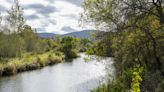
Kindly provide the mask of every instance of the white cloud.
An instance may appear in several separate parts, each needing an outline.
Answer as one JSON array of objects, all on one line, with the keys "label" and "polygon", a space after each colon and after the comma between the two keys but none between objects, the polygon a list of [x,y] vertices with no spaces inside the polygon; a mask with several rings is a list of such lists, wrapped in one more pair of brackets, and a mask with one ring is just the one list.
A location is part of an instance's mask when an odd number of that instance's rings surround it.
[{"label": "white cloud", "polygon": [[[80,18],[79,13],[83,12],[83,10],[80,5],[82,4],[82,0],[20,0],[20,5],[25,8],[24,10],[24,14],[27,19],[27,24],[28,24],[37,29],[38,29],[38,32],[50,32],[58,34],[63,34],[68,33],[73,31],[74,30],[67,31],[69,30],[62,30],[62,28],[67,27],[69,27],[78,31],[83,30],[81,29],[83,28],[79,27],[78,20]],[[10,8],[12,4],[11,2],[15,1],[13,0],[0,0],[0,6],[2,6],[6,8],[6,9],[10,9]]]}]

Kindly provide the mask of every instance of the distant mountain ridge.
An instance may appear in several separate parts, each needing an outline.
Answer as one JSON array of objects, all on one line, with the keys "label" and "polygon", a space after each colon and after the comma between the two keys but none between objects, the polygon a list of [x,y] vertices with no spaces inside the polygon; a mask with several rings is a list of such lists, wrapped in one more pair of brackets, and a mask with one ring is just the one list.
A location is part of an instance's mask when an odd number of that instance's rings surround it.
[{"label": "distant mountain ridge", "polygon": [[41,38],[54,38],[56,35],[57,34],[49,33],[38,33],[38,36]]},{"label": "distant mountain ridge", "polygon": [[[95,30],[82,30],[84,31],[79,31],[66,34],[62,35],[60,35],[61,37],[70,36],[80,38],[90,38],[92,34],[93,34]],[[41,38],[56,38],[54,37],[58,34],[50,33],[38,33],[38,36]]]}]

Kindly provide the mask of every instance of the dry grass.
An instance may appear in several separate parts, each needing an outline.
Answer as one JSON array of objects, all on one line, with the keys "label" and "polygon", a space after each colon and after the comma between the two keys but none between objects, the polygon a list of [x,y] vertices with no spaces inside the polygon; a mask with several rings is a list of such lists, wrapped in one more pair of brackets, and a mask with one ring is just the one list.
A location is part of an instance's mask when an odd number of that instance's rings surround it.
[{"label": "dry grass", "polygon": [[37,55],[33,55],[29,53],[24,54],[22,58],[20,60],[19,58],[9,59],[9,61],[5,63],[0,63],[0,76],[11,75],[21,72],[32,70],[39,69],[46,66],[51,65],[58,63],[61,63],[63,60],[64,56],[62,55],[56,55],[56,54],[51,52],[47,52],[47,53]]}]

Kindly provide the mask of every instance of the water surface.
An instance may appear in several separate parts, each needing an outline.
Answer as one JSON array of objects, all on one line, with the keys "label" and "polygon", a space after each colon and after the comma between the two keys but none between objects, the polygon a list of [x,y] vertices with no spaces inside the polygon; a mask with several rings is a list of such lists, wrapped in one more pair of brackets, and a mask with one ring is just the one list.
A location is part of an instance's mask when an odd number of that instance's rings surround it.
[{"label": "water surface", "polygon": [[[18,74],[13,76],[0,78],[0,92],[90,92],[90,90],[95,88],[101,83],[107,80],[107,75],[109,74],[113,74],[114,69],[113,68],[112,63],[112,59],[110,58],[102,58],[98,60],[98,59],[93,58],[89,61],[91,62],[85,62],[84,57],[86,57],[86,55],[84,54],[80,54],[80,57],[76,59],[72,60],[72,62],[68,62],[57,64],[56,65],[43,68],[43,69],[26,72]],[[108,69],[108,73],[107,71]]]}]

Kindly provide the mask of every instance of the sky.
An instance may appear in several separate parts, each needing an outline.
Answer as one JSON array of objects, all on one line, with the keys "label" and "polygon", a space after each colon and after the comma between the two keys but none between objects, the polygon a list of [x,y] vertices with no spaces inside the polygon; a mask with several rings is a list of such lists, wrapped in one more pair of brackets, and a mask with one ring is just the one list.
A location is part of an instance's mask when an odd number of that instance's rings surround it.
[{"label": "sky", "polygon": [[[89,26],[84,28],[84,27],[79,26],[79,22],[80,14],[81,13],[83,12],[83,8],[81,6],[84,0],[19,0],[20,2],[21,7],[25,8],[24,9],[24,16],[28,25],[32,26],[32,28],[36,28],[38,33],[46,32],[51,33],[60,34],[64,34],[72,32],[84,30],[89,29],[93,29]],[[6,10],[8,10],[10,9],[12,5],[14,0],[0,0],[0,10],[1,14],[5,14]]]}]

